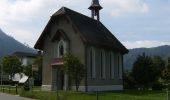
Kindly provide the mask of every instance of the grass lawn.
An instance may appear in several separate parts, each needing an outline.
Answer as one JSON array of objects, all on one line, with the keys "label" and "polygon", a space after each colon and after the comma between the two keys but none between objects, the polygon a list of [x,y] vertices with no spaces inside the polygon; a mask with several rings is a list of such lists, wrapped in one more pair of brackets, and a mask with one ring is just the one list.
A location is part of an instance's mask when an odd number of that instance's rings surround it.
[{"label": "grass lawn", "polygon": [[[125,90],[127,91],[113,92],[107,92],[99,93],[99,100],[166,100],[166,92],[160,91],[143,91],[129,90]],[[60,91],[59,94],[59,95],[61,99],[59,100],[96,100],[96,94],[94,93],[90,93],[74,92],[64,92]],[[28,96],[28,97],[32,96],[37,99],[44,100],[56,100],[57,96],[57,93],[55,92],[32,92],[34,93],[29,92],[25,92],[24,94],[23,92],[23,96]]]},{"label": "grass lawn", "polygon": [[[124,90],[126,91],[109,92],[100,92],[99,95],[99,100],[166,100],[166,92],[164,91],[151,91],[145,90],[141,91],[133,90]],[[94,93],[89,93],[77,92],[67,91],[69,92],[59,91],[59,95],[60,99],[58,100],[96,100],[96,94]],[[20,89],[18,89],[19,95],[22,96],[26,97],[33,98],[40,100],[56,100],[57,96],[57,92],[51,92],[35,91],[23,91]],[[9,93],[15,94],[15,90],[14,90]],[[8,93],[8,91],[4,91],[7,93]]]}]

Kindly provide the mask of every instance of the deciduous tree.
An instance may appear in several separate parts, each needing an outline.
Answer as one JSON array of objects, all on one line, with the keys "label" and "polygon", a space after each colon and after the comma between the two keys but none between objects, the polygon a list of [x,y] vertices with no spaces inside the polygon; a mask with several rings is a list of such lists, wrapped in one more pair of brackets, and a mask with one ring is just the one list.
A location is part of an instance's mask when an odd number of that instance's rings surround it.
[{"label": "deciduous tree", "polygon": [[138,86],[140,86],[142,88],[147,88],[151,87],[155,79],[156,79],[155,74],[154,72],[153,74],[153,63],[151,57],[147,56],[144,55],[146,54],[141,55],[143,56],[139,55],[133,66],[132,72],[132,76],[136,82]]},{"label": "deciduous tree", "polygon": [[8,74],[13,75],[16,73],[18,73],[22,72],[23,68],[22,69],[21,63],[18,57],[14,55],[7,55],[9,56],[5,56],[2,60],[2,63],[4,72]]},{"label": "deciduous tree", "polygon": [[166,65],[164,70],[163,70],[161,79],[159,80],[161,81],[163,85],[167,86],[168,89],[170,89],[170,57],[169,57]]},{"label": "deciduous tree", "polygon": [[64,56],[64,63],[63,68],[66,74],[67,73],[71,79],[72,80],[74,81],[76,86],[76,90],[78,91],[79,86],[82,79],[84,78],[85,74],[85,69],[84,65],[80,62],[78,58],[74,56],[69,52],[67,52]]},{"label": "deciduous tree", "polygon": [[159,77],[160,78],[165,67],[165,61],[159,56],[155,56],[152,58],[153,64],[153,73],[155,74],[156,80],[154,81],[158,81]]},{"label": "deciduous tree", "polygon": [[38,70],[37,75],[34,76],[35,78],[36,79],[40,82],[37,84],[41,85],[42,83],[42,60],[43,62],[42,56],[40,56],[36,58],[33,64],[33,66],[36,66]]}]

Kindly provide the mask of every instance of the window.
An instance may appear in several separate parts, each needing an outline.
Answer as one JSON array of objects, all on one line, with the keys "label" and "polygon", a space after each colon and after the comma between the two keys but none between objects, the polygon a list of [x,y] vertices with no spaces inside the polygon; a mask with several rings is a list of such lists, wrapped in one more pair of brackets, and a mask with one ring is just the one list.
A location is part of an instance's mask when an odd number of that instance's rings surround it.
[{"label": "window", "polygon": [[94,48],[90,48],[89,57],[90,62],[89,60],[90,68],[90,72],[91,78],[96,78],[96,74],[95,61],[95,53]]},{"label": "window", "polygon": [[123,65],[122,67],[123,61],[122,63],[123,59],[122,61],[122,55],[121,54],[117,54],[117,71],[118,75],[117,73],[119,79],[122,79],[122,73],[123,67],[122,69]]},{"label": "window", "polygon": [[118,61],[119,65],[118,63],[119,67],[119,78],[122,79],[122,75],[123,67],[123,58],[121,54],[119,54],[119,60]]},{"label": "window", "polygon": [[64,47],[64,42],[65,41],[61,40],[60,41],[58,44],[58,57],[63,57],[65,48]]},{"label": "window", "polygon": [[110,79],[112,76],[112,54],[110,52],[109,57],[109,62],[110,74]]},{"label": "window", "polygon": [[59,48],[59,55],[62,56],[64,55],[64,49],[63,45],[60,45]]},{"label": "window", "polygon": [[110,51],[109,58],[109,62],[110,74],[110,78],[113,79],[114,79],[114,73],[115,75],[114,70],[114,54],[111,52]]},{"label": "window", "polygon": [[119,66],[120,62],[119,64],[120,60],[119,62],[120,58],[119,60],[119,55],[117,55],[117,66],[118,72],[117,70],[118,74],[118,78],[120,75],[120,64]]},{"label": "window", "polygon": [[100,70],[101,78],[105,78],[105,54],[103,50],[100,52]]}]

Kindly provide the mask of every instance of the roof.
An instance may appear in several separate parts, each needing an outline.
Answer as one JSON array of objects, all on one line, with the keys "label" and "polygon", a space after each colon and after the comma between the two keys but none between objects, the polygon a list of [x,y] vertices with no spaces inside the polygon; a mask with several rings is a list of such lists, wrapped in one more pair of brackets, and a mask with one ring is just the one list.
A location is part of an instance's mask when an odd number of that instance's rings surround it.
[{"label": "roof", "polygon": [[80,32],[80,36],[82,36],[82,41],[87,44],[99,46],[112,49],[116,51],[122,52],[123,53],[127,53],[128,51],[114,35],[104,26],[101,22],[89,17],[72,10],[65,7],[63,7],[55,13],[53,15],[45,28],[37,42],[34,47],[34,48],[43,50],[43,43],[45,36],[48,32],[47,32],[50,27],[55,21],[54,21],[58,16],[62,16],[63,15],[68,17],[71,21],[77,28]]},{"label": "roof", "polygon": [[38,55],[39,54],[25,52],[15,52],[14,55],[21,57],[37,57]]},{"label": "roof", "polygon": [[90,7],[88,8],[92,10],[93,9],[100,9],[98,10],[102,9],[101,5],[100,5],[98,0],[92,0],[92,3]]},{"label": "roof", "polygon": [[63,58],[56,58],[52,61],[51,65],[53,66],[58,65],[63,65],[64,61],[63,62]]},{"label": "roof", "polygon": [[59,30],[55,33],[57,34],[54,34],[54,35],[51,40],[51,41],[55,41],[56,40],[61,36],[64,38],[62,39],[69,41],[69,39],[65,33],[64,30],[60,29],[57,29]]}]

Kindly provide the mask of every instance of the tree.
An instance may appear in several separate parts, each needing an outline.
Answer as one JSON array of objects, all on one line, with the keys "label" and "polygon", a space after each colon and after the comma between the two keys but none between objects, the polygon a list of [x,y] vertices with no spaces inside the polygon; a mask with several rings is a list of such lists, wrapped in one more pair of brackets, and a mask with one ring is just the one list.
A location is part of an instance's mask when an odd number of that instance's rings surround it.
[{"label": "tree", "polygon": [[12,77],[15,73],[19,73],[22,72],[23,68],[22,69],[21,63],[18,57],[14,55],[7,55],[9,56],[5,56],[2,60],[2,63],[4,72],[11,75]]},{"label": "tree", "polygon": [[168,61],[165,67],[165,68],[162,73],[162,78],[161,76],[160,81],[163,85],[167,86],[168,89],[170,89],[170,58],[169,56]]},{"label": "tree", "polygon": [[159,80],[162,75],[162,73],[165,67],[165,61],[159,56],[154,56],[152,59],[153,63],[153,67],[152,74],[153,72],[155,76],[155,80],[154,80],[152,88],[155,89],[159,89],[159,90],[163,88],[163,86],[160,82]]},{"label": "tree", "polygon": [[167,87],[167,100],[169,100],[170,96],[169,94],[170,84],[170,56],[167,60],[167,64],[166,64],[165,68],[162,73],[162,76],[159,81],[164,85]]},{"label": "tree", "polygon": [[28,76],[31,78],[31,77],[34,78],[34,84],[39,86],[40,85],[42,84],[42,56],[39,56],[34,60],[33,64],[25,66],[23,66],[23,72]]},{"label": "tree", "polygon": [[64,63],[63,68],[64,72],[68,74],[70,78],[74,81],[76,86],[76,90],[78,91],[79,86],[82,79],[84,78],[85,74],[85,69],[84,65],[80,62],[78,58],[73,56],[70,52],[67,52],[64,56]]},{"label": "tree", "polygon": [[157,82],[159,78],[160,78],[165,67],[165,61],[163,60],[162,59],[160,56],[155,56],[152,58],[153,64],[153,70],[154,68],[153,72],[154,72],[157,79],[156,80]]},{"label": "tree", "polygon": [[154,70],[152,71],[154,71],[156,76],[158,77],[156,78],[160,78],[162,74],[163,69],[164,71],[165,65],[165,61],[163,60],[162,59],[160,56],[155,56],[152,58]]},{"label": "tree", "polygon": [[123,85],[125,89],[134,89],[135,87],[135,83],[136,85],[135,81],[132,76],[131,72],[127,71],[126,70],[123,74]]},{"label": "tree", "polygon": [[26,66],[22,66],[24,67],[23,70],[24,74],[30,77],[32,76],[32,65],[28,65]]},{"label": "tree", "polygon": [[141,57],[141,55],[139,55],[133,66],[132,72],[132,76],[136,82],[138,86],[140,86],[142,88],[150,88],[148,87],[152,86],[153,82],[156,80],[155,73],[153,73],[153,63],[151,57],[147,56],[146,57],[144,53]]},{"label": "tree", "polygon": [[42,56],[38,56],[40,57],[37,57],[33,63],[33,65],[37,67],[38,70],[37,75],[34,76],[35,80],[39,81],[38,82],[37,85],[41,85],[42,83],[42,60],[43,62]]}]

